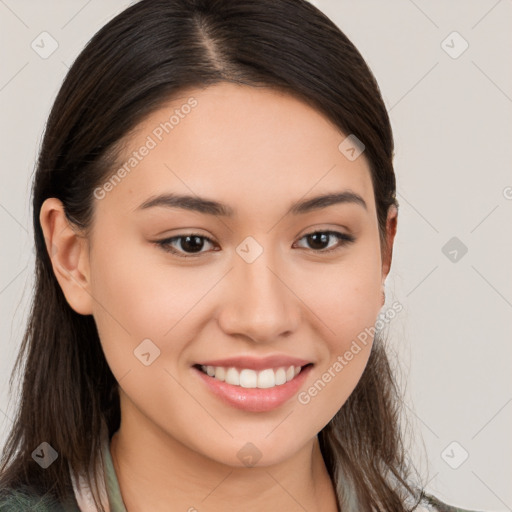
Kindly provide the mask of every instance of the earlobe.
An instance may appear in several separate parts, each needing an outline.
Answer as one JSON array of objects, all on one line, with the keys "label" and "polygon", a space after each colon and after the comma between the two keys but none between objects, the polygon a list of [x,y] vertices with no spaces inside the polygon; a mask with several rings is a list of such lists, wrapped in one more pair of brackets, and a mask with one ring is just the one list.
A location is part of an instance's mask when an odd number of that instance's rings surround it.
[{"label": "earlobe", "polygon": [[386,246],[385,250],[383,254],[382,263],[382,287],[384,284],[391,267],[392,258],[394,241],[397,229],[397,224],[398,210],[396,206],[392,205],[388,211],[388,215],[386,225]]},{"label": "earlobe", "polygon": [[41,208],[39,217],[45,240],[48,253],[51,260],[54,273],[69,305],[78,313],[84,315],[92,314],[92,299],[90,287],[90,279],[88,241],[67,219],[62,202],[55,198],[47,198]]}]

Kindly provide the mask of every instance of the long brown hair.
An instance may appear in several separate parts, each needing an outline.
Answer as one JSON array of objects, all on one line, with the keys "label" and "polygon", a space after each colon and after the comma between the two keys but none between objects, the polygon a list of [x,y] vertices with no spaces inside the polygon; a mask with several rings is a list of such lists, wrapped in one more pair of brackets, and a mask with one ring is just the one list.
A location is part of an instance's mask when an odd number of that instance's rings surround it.
[{"label": "long brown hair", "polygon": [[[103,354],[93,317],[77,314],[67,302],[54,275],[39,220],[40,207],[46,198],[55,197],[63,202],[68,220],[86,230],[93,220],[94,191],[112,171],[121,142],[134,127],[185,88],[203,87],[223,81],[277,88],[299,97],[327,116],[344,134],[353,134],[364,143],[374,189],[381,244],[384,249],[388,208],[398,206],[393,162],[393,138],[388,115],[375,78],[357,49],[331,20],[305,0],[142,0],[120,13],[92,38],[70,69],[54,103],[43,138],[33,186],[33,220],[36,250],[35,289],[29,321],[10,381],[11,391],[16,370],[23,376],[20,403],[3,454],[0,487],[28,486],[61,500],[71,491],[69,469],[80,474],[97,465],[102,423],[106,423],[110,436],[120,427],[119,389]],[[402,511],[417,505],[421,491],[414,485],[401,428],[402,400],[381,336],[377,335],[366,367],[357,387],[336,415],[319,434],[321,449],[342,510]],[[45,440],[60,454],[56,461],[43,471],[30,454]],[[97,483],[94,478],[88,482],[97,491]]]}]

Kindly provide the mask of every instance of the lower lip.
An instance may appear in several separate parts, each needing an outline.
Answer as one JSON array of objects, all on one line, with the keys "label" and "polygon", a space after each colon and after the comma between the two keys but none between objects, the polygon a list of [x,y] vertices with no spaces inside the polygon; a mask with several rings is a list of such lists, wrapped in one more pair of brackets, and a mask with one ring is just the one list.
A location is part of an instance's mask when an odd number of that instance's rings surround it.
[{"label": "lower lip", "polygon": [[302,369],[300,373],[290,381],[285,384],[264,389],[258,388],[246,388],[239,386],[231,385],[207,375],[197,368],[193,367],[193,370],[197,372],[202,380],[214,394],[218,396],[221,400],[235,408],[251,412],[266,412],[277,408],[282,405],[295,395],[305,380],[312,366],[311,365]]}]

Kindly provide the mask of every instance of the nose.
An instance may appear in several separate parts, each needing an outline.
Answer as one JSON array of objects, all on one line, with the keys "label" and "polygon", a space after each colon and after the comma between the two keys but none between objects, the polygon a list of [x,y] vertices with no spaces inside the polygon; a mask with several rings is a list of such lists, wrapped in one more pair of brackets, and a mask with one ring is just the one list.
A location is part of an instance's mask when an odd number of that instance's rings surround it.
[{"label": "nose", "polygon": [[297,330],[300,320],[300,300],[293,292],[293,283],[287,282],[293,279],[289,273],[283,270],[284,264],[277,264],[275,259],[268,257],[266,250],[254,262],[248,263],[241,258],[235,261],[235,268],[229,273],[221,291],[222,303],[218,319],[220,327],[226,334],[248,338],[253,342],[260,343],[269,343],[288,336]]}]

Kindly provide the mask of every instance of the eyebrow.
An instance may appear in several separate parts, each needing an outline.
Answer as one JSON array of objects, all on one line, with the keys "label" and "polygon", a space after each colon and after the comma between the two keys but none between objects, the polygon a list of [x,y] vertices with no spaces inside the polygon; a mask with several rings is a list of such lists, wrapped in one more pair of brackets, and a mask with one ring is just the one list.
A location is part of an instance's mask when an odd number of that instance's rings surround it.
[{"label": "eyebrow", "polygon": [[[150,198],[140,205],[136,210],[143,210],[155,207],[178,208],[198,212],[204,214],[225,217],[231,217],[235,216],[235,210],[225,204],[209,199],[196,196],[168,193],[155,196]],[[296,202],[291,205],[286,214],[299,215],[325,208],[337,204],[355,204],[360,206],[367,210],[367,204],[361,196],[349,190],[345,191],[326,194],[317,196],[310,199]]]}]

